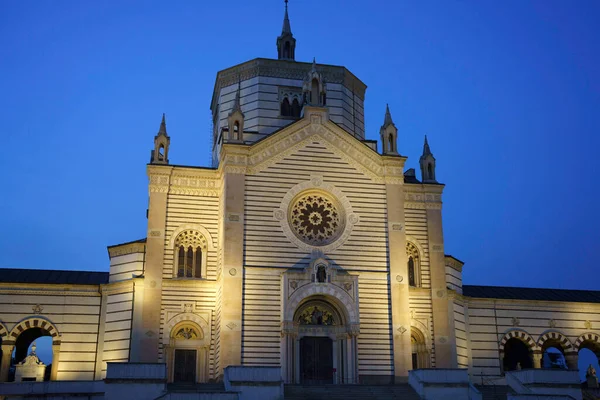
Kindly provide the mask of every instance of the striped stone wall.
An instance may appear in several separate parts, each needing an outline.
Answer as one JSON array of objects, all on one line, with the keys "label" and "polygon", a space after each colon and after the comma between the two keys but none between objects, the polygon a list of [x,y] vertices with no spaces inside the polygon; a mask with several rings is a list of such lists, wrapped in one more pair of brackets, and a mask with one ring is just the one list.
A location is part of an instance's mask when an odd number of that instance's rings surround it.
[{"label": "striped stone wall", "polygon": [[5,325],[9,333],[22,321],[32,318],[41,318],[48,321],[56,327],[60,336],[60,360],[57,373],[57,380],[90,380],[94,379],[95,366],[98,336],[101,296],[97,286],[89,285],[52,285],[30,284],[0,284],[0,322]]}]

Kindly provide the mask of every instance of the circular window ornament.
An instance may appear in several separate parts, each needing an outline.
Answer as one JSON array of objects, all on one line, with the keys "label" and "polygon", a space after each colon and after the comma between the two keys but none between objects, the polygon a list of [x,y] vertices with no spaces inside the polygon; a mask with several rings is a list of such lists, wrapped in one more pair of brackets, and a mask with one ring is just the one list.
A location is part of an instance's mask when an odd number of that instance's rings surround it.
[{"label": "circular window ornament", "polygon": [[341,208],[338,203],[333,197],[317,191],[310,191],[299,194],[291,203],[289,210],[289,221],[292,231],[299,239],[308,244],[314,246],[324,246],[337,239],[344,228],[345,220],[341,212]]}]

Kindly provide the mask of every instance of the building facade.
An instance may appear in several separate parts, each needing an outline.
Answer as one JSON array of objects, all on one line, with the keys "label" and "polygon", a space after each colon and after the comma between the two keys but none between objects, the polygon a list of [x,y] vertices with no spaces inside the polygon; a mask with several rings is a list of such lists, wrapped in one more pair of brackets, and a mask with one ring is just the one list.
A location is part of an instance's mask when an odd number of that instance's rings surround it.
[{"label": "building facade", "polygon": [[149,198],[147,238],[108,247],[110,272],[0,270],[0,334],[2,349],[0,381],[11,380],[11,364],[25,359],[29,345],[40,336],[52,336],[53,360],[49,377],[53,380],[99,380],[105,378],[107,362],[166,362],[169,382],[205,382],[222,380],[224,367],[234,365],[280,367],[286,383],[386,383],[406,379],[409,370],[417,368],[467,368],[472,376],[496,377],[511,369],[542,367],[542,355],[551,347],[564,354],[565,368],[577,369],[579,351],[585,348],[600,356],[600,292],[467,286],[462,284],[462,261],[445,253],[442,219],[443,185],[436,180],[436,162],[426,137],[419,163],[420,180],[398,145],[398,131],[387,108],[380,131],[380,144],[365,139],[364,118],[365,84],[344,67],[295,61],[295,45],[286,7],[282,33],[276,40],[278,59],[254,59],[218,73],[211,104],[213,118],[212,167],[173,165],[169,159],[170,140],[164,115],[147,166]]}]

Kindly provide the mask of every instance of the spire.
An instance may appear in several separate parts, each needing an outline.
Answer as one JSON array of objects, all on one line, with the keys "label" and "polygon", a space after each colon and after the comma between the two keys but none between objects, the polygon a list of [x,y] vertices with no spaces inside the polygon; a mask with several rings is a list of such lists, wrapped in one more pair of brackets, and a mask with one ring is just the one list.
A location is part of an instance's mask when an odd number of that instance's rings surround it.
[{"label": "spire", "polygon": [[166,126],[165,113],[164,114],[163,112],[162,119],[159,130],[157,135],[163,135],[168,137]]},{"label": "spire", "polygon": [[285,11],[283,24],[282,31],[282,36],[286,34],[292,35],[290,23],[288,15],[288,0],[285,0]]},{"label": "spire", "polygon": [[282,60],[295,60],[295,48],[296,40],[293,36],[291,29],[288,13],[288,0],[285,0],[285,10],[283,23],[281,35],[277,39],[276,43],[278,51],[278,59]]},{"label": "spire", "polygon": [[429,144],[428,145],[427,135],[425,135],[423,150],[423,157],[425,157],[428,155],[432,155]]},{"label": "spire", "polygon": [[386,127],[391,124],[393,124],[393,123],[391,115],[388,104],[386,104],[386,111],[384,119],[384,123],[383,126]]},{"label": "spire", "polygon": [[239,76],[238,78],[238,85],[234,101],[233,107],[231,112],[233,112],[239,110],[241,111],[240,102],[240,92],[241,84]]},{"label": "spire", "polygon": [[311,69],[311,73],[317,72],[316,67],[316,57],[313,57],[313,60]]}]

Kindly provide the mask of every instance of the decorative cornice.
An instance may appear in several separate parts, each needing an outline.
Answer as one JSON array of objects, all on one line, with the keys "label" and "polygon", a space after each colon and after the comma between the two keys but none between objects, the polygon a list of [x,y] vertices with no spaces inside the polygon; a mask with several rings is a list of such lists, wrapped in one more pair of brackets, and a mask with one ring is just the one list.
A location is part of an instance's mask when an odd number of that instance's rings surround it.
[{"label": "decorative cornice", "polygon": [[[33,286],[35,284],[9,283],[2,283],[0,286],[0,294],[12,294],[35,295],[52,295],[75,296],[88,296],[92,297],[99,296],[100,285],[87,285],[83,288],[69,285],[56,284],[54,288],[49,286],[48,284],[41,284]],[[88,291],[84,288],[89,288]]]},{"label": "decorative cornice", "polygon": [[[442,193],[443,186],[440,186],[440,189],[436,190],[429,191],[417,191],[405,192],[405,202],[404,204],[405,208],[414,209],[442,209]],[[405,186],[406,188],[409,186]]]},{"label": "decorative cornice", "polygon": [[194,287],[192,288],[217,289],[217,281],[213,280],[201,279],[163,279],[162,283],[163,289],[170,288],[187,288]]},{"label": "decorative cornice", "polygon": [[218,197],[220,192],[221,181],[216,170],[199,169],[193,168],[165,166],[160,167],[154,166],[148,166],[147,172],[149,179],[149,193],[165,193],[185,195],[193,195],[209,197]]},{"label": "decorative cornice", "polygon": [[110,258],[118,256],[126,255],[136,253],[145,253],[145,243],[130,243],[119,246],[115,246],[108,248]]}]

